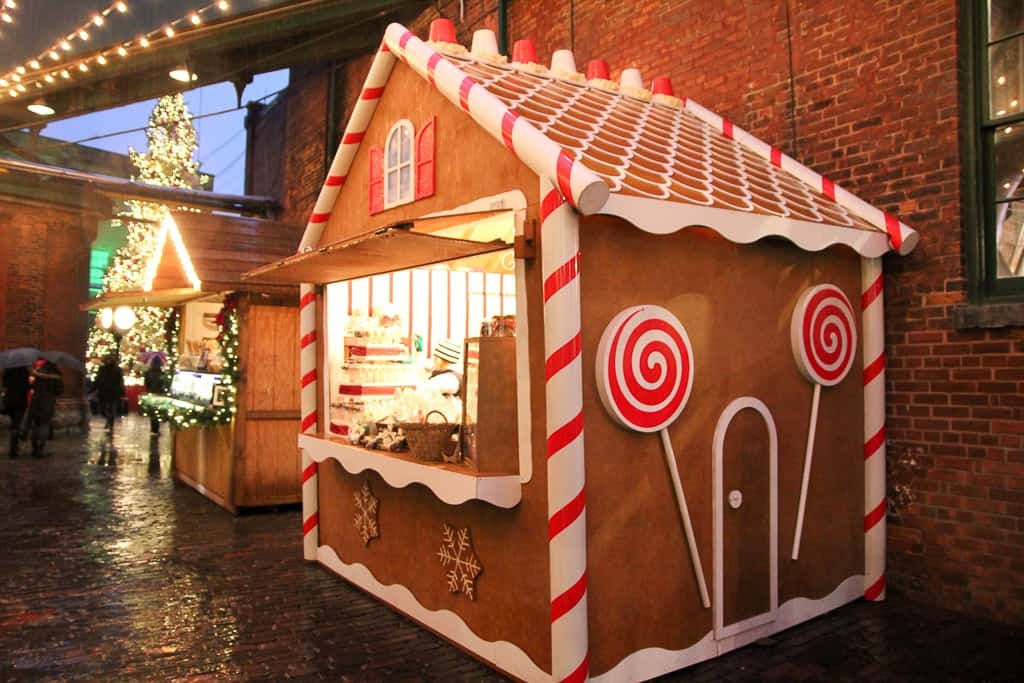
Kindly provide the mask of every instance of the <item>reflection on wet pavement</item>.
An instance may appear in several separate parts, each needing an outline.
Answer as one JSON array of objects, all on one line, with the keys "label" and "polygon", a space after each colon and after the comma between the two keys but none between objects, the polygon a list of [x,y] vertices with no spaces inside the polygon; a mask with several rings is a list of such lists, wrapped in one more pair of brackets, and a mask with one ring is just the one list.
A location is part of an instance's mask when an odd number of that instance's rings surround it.
[{"label": "reflection on wet pavement", "polygon": [[[492,671],[319,567],[301,560],[301,521],[297,507],[232,516],[171,477],[170,440],[165,428],[160,440],[150,440],[147,419],[131,417],[120,422],[111,437],[97,419],[89,436],[57,438],[46,459],[10,459],[0,450],[0,681],[75,680],[129,681],[212,680],[455,681],[502,680]],[[1024,670],[1024,641],[1018,632],[893,597],[886,605],[855,604],[774,637],[771,646],[750,647],[664,679],[683,681],[827,680],[832,681],[918,680],[1015,680],[1016,670]]]}]

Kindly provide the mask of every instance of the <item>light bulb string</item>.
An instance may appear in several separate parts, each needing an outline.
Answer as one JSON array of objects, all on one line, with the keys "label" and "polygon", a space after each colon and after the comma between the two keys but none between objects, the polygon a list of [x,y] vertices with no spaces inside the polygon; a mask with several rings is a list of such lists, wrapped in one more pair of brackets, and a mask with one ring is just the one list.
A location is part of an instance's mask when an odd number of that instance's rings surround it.
[{"label": "light bulb string", "polygon": [[[118,0],[101,11],[91,14],[87,20],[77,28],[58,38],[46,49],[0,77],[0,84],[5,90],[0,92],[0,100],[6,95],[15,98],[27,91],[28,86],[33,85],[38,89],[44,89],[60,77],[66,80],[70,77],[72,67],[83,73],[89,72],[90,65],[106,66],[113,58],[125,58],[156,43],[163,43],[175,37],[181,31],[200,27],[210,12],[215,10],[225,14],[230,8],[228,0],[216,0],[196,9],[190,11],[175,19],[132,40],[122,42],[91,55],[83,55],[71,59],[61,60],[61,53],[71,53],[76,42],[83,43],[91,39],[93,31],[105,28],[111,15],[124,14],[129,11],[128,1]],[[4,7],[7,0],[2,0],[0,7]],[[22,78],[32,72],[32,77]]]}]

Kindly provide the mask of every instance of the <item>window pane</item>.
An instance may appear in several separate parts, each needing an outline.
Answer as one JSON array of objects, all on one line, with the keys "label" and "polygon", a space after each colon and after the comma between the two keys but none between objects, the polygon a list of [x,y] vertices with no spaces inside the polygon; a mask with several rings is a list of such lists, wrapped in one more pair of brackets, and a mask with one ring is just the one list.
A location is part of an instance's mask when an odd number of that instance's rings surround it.
[{"label": "window pane", "polygon": [[1024,196],[1024,183],[1021,178],[1024,174],[1024,124],[1015,124],[1000,127],[996,130],[994,138],[994,193],[997,200],[1020,197]]},{"label": "window pane", "polygon": [[400,129],[401,133],[401,155],[400,162],[409,162],[411,158],[412,138],[410,129],[406,126],[402,126]]},{"label": "window pane", "polygon": [[387,160],[386,164],[388,168],[396,166],[398,162],[398,148],[399,134],[400,130],[394,130],[389,138],[387,145]]},{"label": "window pane", "polygon": [[400,188],[400,192],[399,196],[404,200],[412,198],[411,175],[411,165],[403,165],[400,170],[401,177]]},{"label": "window pane", "polygon": [[997,204],[996,209],[996,223],[997,277],[1001,278],[1016,277],[1024,277],[1024,202],[1020,201]]},{"label": "window pane", "polygon": [[1019,0],[989,0],[989,41],[996,40],[1004,36],[1024,31],[1024,4]]},{"label": "window pane", "polygon": [[1021,112],[1023,70],[1021,61],[1024,56],[1024,37],[1019,37],[989,48],[990,68],[990,117],[998,117]]},{"label": "window pane", "polygon": [[397,192],[398,188],[398,170],[392,170],[387,175],[387,197],[386,201],[388,204],[392,204],[396,202],[398,198]]}]

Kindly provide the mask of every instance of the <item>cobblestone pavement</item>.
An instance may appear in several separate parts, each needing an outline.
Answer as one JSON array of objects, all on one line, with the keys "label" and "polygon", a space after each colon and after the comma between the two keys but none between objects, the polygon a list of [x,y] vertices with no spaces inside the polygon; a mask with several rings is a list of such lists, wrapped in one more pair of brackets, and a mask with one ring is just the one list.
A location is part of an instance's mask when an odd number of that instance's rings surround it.
[{"label": "cobblestone pavement", "polygon": [[[501,681],[492,671],[325,571],[301,560],[300,513],[296,508],[232,516],[171,479],[169,439],[166,432],[151,450],[146,419],[126,417],[109,440],[96,419],[88,437],[61,437],[52,442],[50,457],[10,459],[0,450],[0,681],[76,680],[121,681],[323,680],[344,681]],[[662,679],[674,681],[1010,681],[1024,668],[1024,637],[1019,630],[976,621],[894,596],[884,605],[857,603],[722,658]]]}]

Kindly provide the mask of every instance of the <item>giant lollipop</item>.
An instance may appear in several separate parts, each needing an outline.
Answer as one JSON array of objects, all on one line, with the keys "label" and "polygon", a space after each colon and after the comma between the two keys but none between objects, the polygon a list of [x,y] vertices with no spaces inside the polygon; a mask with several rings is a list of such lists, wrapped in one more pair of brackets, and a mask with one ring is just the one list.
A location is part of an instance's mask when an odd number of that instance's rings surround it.
[{"label": "giant lollipop", "polygon": [[836,285],[825,284],[807,288],[798,300],[791,319],[791,342],[795,361],[801,372],[814,386],[800,497],[791,559],[798,559],[815,435],[817,414],[822,386],[833,386],[841,382],[852,368],[857,339],[853,308],[844,293]]},{"label": "giant lollipop", "polygon": [[612,319],[603,332],[597,352],[596,370],[599,393],[605,408],[616,422],[629,429],[643,433],[660,432],[664,452],[684,529],[703,605],[710,608],[710,601],[688,510],[667,428],[681,413],[689,397],[693,381],[693,353],[686,331],[676,317],[666,309],[652,305],[626,308]]}]

